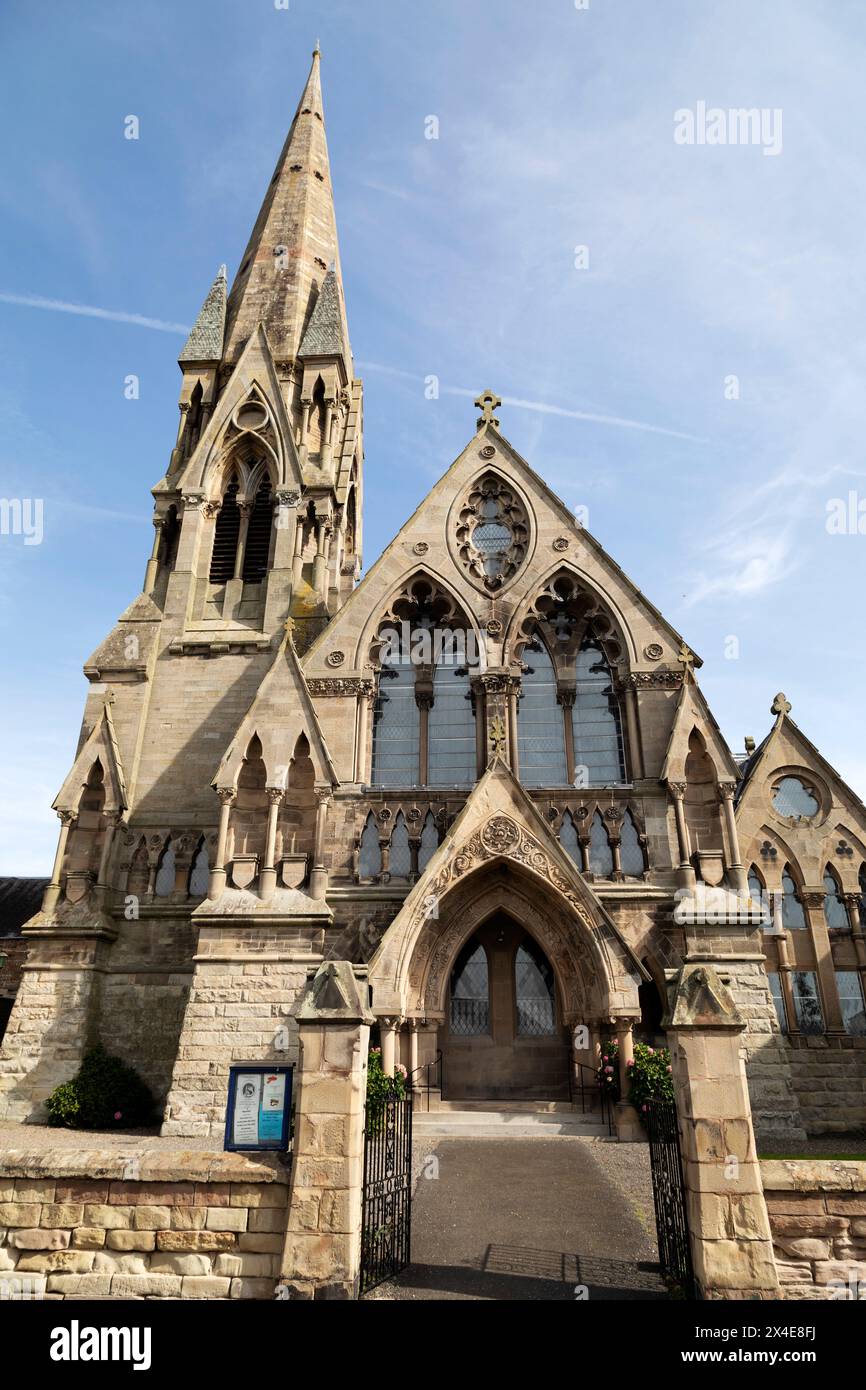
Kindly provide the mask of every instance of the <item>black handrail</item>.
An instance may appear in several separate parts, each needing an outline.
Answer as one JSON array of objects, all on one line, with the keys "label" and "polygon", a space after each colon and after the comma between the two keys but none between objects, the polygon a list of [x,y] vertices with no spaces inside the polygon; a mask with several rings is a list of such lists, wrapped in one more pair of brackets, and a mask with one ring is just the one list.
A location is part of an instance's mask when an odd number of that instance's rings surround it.
[{"label": "black handrail", "polygon": [[[426,1112],[430,1110],[429,1098],[431,1089],[439,1091],[441,1096],[443,1077],[443,1054],[440,1048],[433,1060],[421,1065],[407,1075],[408,1093],[414,1097],[415,1093],[426,1092]],[[414,1078],[422,1072],[426,1073],[426,1081],[416,1086]],[[431,1069],[434,1073],[436,1081],[431,1081]]]},{"label": "black handrail", "polygon": [[[575,1104],[575,1094],[580,1093],[581,1113],[586,1113],[587,1108],[591,1111],[595,1110],[597,1099],[602,1121],[606,1123],[609,1136],[614,1133],[613,1112],[610,1094],[599,1081],[597,1070],[582,1063],[574,1063],[569,1070],[569,1091],[571,1103]],[[584,1075],[591,1079],[585,1082]],[[589,1096],[589,1102],[587,1105],[587,1092]]]}]

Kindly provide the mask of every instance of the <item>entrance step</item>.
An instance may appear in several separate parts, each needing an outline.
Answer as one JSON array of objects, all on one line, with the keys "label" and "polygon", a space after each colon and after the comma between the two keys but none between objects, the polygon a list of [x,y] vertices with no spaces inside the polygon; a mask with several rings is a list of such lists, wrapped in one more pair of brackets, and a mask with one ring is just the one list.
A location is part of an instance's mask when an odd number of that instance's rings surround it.
[{"label": "entrance step", "polygon": [[[438,1112],[490,1112],[495,1113],[514,1112],[539,1114],[546,1113],[562,1113],[571,1115],[580,1114],[579,1107],[576,1108],[572,1102],[564,1100],[533,1100],[527,1099],[510,1101],[494,1099],[480,1100],[462,1099],[458,1100],[437,1100],[432,1103]],[[423,1092],[419,1094],[416,1104],[424,1104]]]},{"label": "entrance step", "polygon": [[569,1108],[561,1113],[524,1108],[518,1109],[493,1109],[488,1107],[483,1109],[444,1110],[413,1113],[413,1133],[418,1137],[493,1138],[530,1138],[563,1137],[608,1138],[607,1124],[588,1112],[585,1116]]}]

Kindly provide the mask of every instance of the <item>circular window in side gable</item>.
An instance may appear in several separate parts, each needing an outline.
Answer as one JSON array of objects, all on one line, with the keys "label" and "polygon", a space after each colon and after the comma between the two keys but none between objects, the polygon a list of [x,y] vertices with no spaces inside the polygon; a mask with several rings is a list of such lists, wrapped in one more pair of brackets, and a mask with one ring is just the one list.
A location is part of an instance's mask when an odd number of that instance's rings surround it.
[{"label": "circular window in side gable", "polygon": [[796,776],[785,775],[775,783],[772,793],[772,805],[779,815],[791,821],[808,821],[817,817],[821,809],[821,798],[814,784]]},{"label": "circular window in side gable", "polygon": [[256,401],[247,401],[239,407],[235,413],[234,422],[239,430],[250,430],[257,431],[262,429],[268,422],[268,413],[264,405]]}]

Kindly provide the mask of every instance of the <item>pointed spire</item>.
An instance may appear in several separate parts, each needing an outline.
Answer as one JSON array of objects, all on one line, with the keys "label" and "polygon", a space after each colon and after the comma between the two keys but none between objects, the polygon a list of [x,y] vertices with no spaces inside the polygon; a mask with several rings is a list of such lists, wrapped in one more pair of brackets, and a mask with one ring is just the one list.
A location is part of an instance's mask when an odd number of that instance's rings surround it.
[{"label": "pointed spire", "polygon": [[225,360],[236,361],[243,345],[260,321],[264,324],[275,360],[294,359],[330,264],[334,263],[344,342],[348,346],[336,224],[324,121],[320,72],[320,53],[317,45],[303,93],[229,296],[225,340]]},{"label": "pointed spire", "polygon": [[179,363],[190,362],[217,361],[222,357],[226,309],[227,287],[227,269],[224,263],[220,268],[178,359]]},{"label": "pointed spire", "polygon": [[335,269],[331,268],[326,274],[299,349],[299,356],[344,356],[348,365],[349,360],[348,353],[343,337],[344,316],[341,300],[339,283]]}]

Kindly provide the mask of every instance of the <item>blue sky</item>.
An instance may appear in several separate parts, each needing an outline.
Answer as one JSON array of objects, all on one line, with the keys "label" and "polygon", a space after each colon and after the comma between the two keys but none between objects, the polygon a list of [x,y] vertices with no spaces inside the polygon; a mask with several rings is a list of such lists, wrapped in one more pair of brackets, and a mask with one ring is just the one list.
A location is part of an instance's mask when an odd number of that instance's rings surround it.
[{"label": "blue sky", "polygon": [[[786,691],[794,717],[861,795],[864,791],[862,599],[866,535],[827,534],[828,500],[866,497],[862,248],[866,135],[861,117],[866,17],[860,0],[590,1],[585,11],[569,0],[439,0],[435,5],[261,0],[153,0],[41,5],[5,0],[0,17],[0,118],[5,135],[0,196],[0,497],[44,498],[43,544],[0,535],[0,617],[5,653],[0,691],[0,873],[49,873],[58,825],[49,806],[73,758],[86,686],[80,667],[140,588],[152,536],[150,488],[163,474],[176,431],[180,332],[34,306],[32,299],[78,304],[170,324],[190,324],[222,260],[235,271],[320,37],[328,135],[353,348],[366,385],[367,566],[473,434],[473,395],[490,386],[503,396],[502,430],[569,505],[589,507],[589,528],[705,660],[700,681],[734,749],[767,731],[773,694]],[[782,110],[783,149],[772,157],[756,145],[676,145],[674,111],[707,105]],[[435,373],[443,387],[438,401],[425,399],[424,378]],[[123,139],[124,117],[139,116],[140,140]],[[140,399],[124,399],[127,375],[139,376]],[[575,267],[575,246],[588,246],[589,268]],[[439,140],[424,138],[429,115],[439,118]],[[739,378],[739,400],[725,399],[727,377]]]}]

